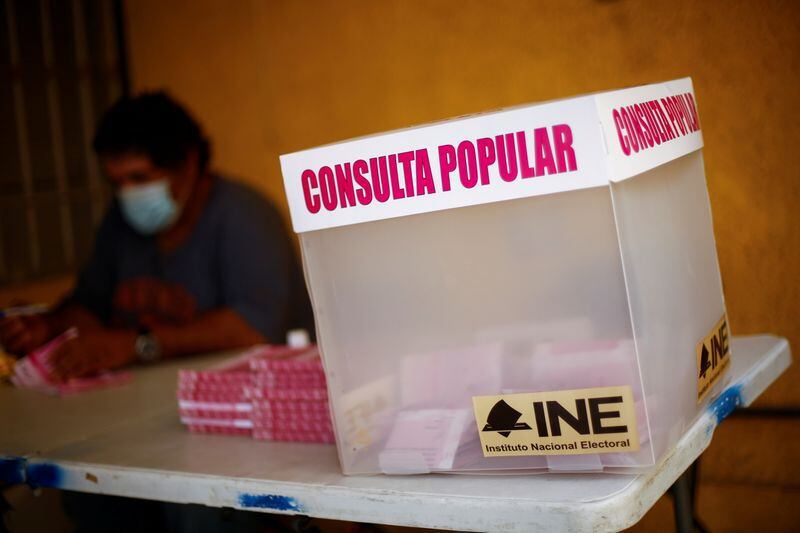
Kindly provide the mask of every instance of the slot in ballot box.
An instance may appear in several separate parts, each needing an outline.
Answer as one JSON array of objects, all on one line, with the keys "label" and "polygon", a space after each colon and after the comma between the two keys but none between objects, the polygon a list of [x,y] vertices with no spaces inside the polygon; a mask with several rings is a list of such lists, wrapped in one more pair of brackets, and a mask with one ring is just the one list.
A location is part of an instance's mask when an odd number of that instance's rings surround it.
[{"label": "slot in ballot box", "polygon": [[326,373],[340,459],[344,473],[498,472],[563,472],[634,471],[649,467],[672,446],[724,383],[730,358],[728,329],[702,158],[702,134],[691,80],[687,79],[502,110],[346,141],[280,157],[294,230],[298,233]]}]

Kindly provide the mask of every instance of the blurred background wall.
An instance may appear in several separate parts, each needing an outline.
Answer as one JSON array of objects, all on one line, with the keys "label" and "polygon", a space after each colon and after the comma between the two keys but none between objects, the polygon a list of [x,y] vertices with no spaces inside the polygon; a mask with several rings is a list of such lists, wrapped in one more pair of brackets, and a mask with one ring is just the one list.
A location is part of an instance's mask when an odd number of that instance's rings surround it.
[{"label": "blurred background wall", "polygon": [[[579,0],[552,2],[489,1],[346,1],[336,2],[184,0],[180,1],[137,0],[125,3],[132,90],[166,88],[193,109],[213,136],[216,167],[260,188],[287,214],[278,155],[356,136],[501,107],[688,76],[693,78],[704,133],[706,170],[730,321],[735,334],[776,332],[800,347],[800,215],[800,167],[791,161],[800,142],[800,5],[796,2],[599,1]],[[800,364],[766,393],[761,405],[800,406]]]},{"label": "blurred background wall", "polygon": [[[800,171],[794,160],[800,136],[797,111],[800,93],[800,2],[778,2],[673,0],[668,2],[572,0],[556,2],[488,1],[302,1],[134,0],[123,3],[130,80],[133,91],[165,88],[191,108],[213,138],[215,167],[262,190],[286,213],[278,155],[351,137],[500,107],[689,76],[693,78],[705,140],[705,162],[728,312],[734,334],[773,332],[787,337],[796,349],[800,346],[800,216]],[[734,419],[721,426],[702,467],[701,514],[719,530],[797,526],[800,506],[800,423],[800,365],[795,365],[761,398],[756,416]],[[42,284],[0,288],[0,303],[16,296],[51,297],[69,284],[69,277]]]}]

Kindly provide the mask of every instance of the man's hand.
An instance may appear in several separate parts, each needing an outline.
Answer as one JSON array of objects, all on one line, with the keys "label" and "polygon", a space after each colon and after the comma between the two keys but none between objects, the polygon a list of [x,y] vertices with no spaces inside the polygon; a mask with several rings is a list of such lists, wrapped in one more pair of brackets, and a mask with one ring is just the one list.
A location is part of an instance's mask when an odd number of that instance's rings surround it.
[{"label": "man's hand", "polygon": [[134,324],[152,327],[159,324],[186,324],[195,318],[196,308],[195,299],[180,285],[170,284],[154,278],[141,277],[127,280],[120,284],[115,293],[113,300],[113,308],[118,322],[129,326]]},{"label": "man's hand", "polygon": [[53,335],[46,315],[32,315],[28,316],[13,316],[0,320],[0,343],[7,352],[17,355],[24,355],[48,341]]},{"label": "man's hand", "polygon": [[135,362],[136,358],[134,346],[137,334],[133,331],[106,329],[95,329],[80,332],[78,337],[64,343],[53,355],[53,364],[55,368],[56,377],[62,380],[93,375],[105,370],[111,370]]}]

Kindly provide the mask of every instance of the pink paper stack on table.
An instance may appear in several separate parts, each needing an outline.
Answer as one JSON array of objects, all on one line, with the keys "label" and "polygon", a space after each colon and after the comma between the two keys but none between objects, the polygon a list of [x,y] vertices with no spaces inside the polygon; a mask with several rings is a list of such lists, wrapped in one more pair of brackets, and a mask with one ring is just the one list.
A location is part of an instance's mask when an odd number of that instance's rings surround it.
[{"label": "pink paper stack on table", "polygon": [[252,407],[243,392],[245,387],[253,383],[253,377],[249,367],[250,354],[246,353],[219,366],[204,370],[180,370],[178,374],[178,386],[177,393],[180,419],[192,432],[203,433],[250,435],[252,427],[250,416]]},{"label": "pink paper stack on table", "polygon": [[288,354],[282,357],[268,354],[252,359],[251,365],[256,381],[245,390],[252,403],[253,437],[259,439],[298,442],[316,442],[331,443],[335,442],[328,403],[324,373],[317,349],[312,349],[302,353]]},{"label": "pink paper stack on table", "polygon": [[333,430],[328,405],[325,378],[318,352],[315,347],[294,349],[283,346],[259,346],[220,366],[201,371],[181,370],[178,377],[178,398],[181,421],[193,432],[250,435],[259,439],[283,441],[334,443]]}]

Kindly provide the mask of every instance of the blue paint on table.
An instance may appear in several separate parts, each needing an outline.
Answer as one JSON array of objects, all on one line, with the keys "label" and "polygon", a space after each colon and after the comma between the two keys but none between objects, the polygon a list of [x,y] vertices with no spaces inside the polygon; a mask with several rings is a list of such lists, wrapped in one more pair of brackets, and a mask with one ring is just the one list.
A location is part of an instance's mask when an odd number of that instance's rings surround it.
[{"label": "blue paint on table", "polygon": [[265,494],[252,494],[244,493],[239,495],[239,505],[246,508],[254,508],[269,509],[281,511],[287,511],[304,512],[303,508],[298,503],[294,498],[285,496]]},{"label": "blue paint on table", "polygon": [[20,484],[25,482],[25,466],[26,462],[25,458],[21,457],[0,456],[0,485],[13,485]]},{"label": "blue paint on table", "polygon": [[27,466],[27,483],[32,487],[44,487],[59,488],[61,485],[63,474],[61,467],[51,463],[34,463]]},{"label": "blue paint on table", "polygon": [[741,383],[730,387],[723,391],[709,406],[709,410],[716,416],[717,424],[721,423],[729,415],[742,403],[741,396]]}]

